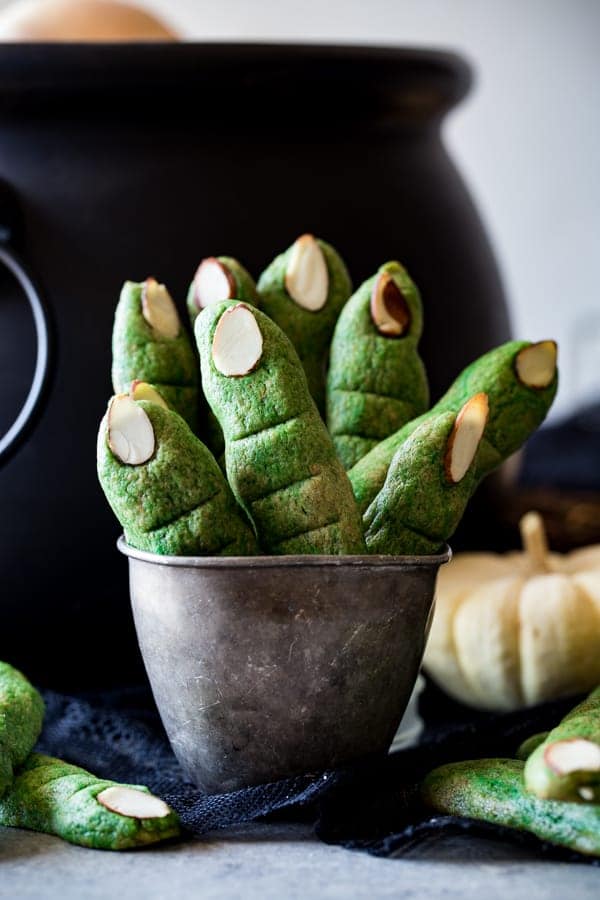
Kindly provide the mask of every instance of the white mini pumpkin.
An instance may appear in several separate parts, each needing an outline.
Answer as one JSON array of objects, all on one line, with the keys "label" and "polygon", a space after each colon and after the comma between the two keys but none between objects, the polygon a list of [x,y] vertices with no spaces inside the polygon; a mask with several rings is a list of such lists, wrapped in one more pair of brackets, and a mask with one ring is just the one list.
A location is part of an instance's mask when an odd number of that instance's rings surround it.
[{"label": "white mini pumpkin", "polygon": [[448,566],[442,568],[438,577],[435,612],[424,662],[425,670],[442,689],[463,703],[486,710],[512,710],[561,696],[590,690],[600,683],[600,545],[592,546],[565,555],[549,553],[541,517],[536,513],[529,513],[520,521],[524,552],[499,555],[488,553],[467,553],[457,555]]}]

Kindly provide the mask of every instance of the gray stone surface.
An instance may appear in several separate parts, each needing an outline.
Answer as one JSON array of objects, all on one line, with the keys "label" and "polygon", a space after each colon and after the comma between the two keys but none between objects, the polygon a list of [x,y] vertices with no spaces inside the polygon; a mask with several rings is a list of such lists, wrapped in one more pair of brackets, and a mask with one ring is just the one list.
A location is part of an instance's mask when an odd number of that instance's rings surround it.
[{"label": "gray stone surface", "polygon": [[201,898],[205,900],[243,900],[378,900],[383,897],[497,900],[596,900],[600,895],[600,868],[579,864],[539,861],[522,848],[483,839],[450,837],[421,845],[402,860],[380,859],[323,844],[313,838],[310,828],[302,825],[254,825],[175,845],[135,852],[114,853],[82,849],[48,836],[0,828],[0,898],[14,900],[140,900]]}]

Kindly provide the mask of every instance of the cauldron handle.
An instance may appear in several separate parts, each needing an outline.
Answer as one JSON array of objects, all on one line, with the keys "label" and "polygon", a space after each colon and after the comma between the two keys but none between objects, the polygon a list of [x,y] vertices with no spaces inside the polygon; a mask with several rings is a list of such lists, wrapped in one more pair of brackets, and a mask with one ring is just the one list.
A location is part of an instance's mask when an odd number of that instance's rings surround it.
[{"label": "cauldron handle", "polygon": [[41,401],[48,381],[50,362],[50,328],[47,310],[35,281],[25,265],[9,244],[10,229],[0,226],[0,262],[7,267],[21,287],[26,297],[32,312],[35,328],[37,348],[35,368],[30,388],[25,401],[18,415],[6,433],[0,437],[0,465],[6,461],[36,422],[41,410]]}]

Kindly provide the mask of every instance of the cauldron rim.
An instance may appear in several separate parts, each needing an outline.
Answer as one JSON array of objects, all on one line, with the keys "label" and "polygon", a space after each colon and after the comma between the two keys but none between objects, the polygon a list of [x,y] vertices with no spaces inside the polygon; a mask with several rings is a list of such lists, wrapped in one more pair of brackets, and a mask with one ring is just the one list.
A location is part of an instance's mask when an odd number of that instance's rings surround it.
[{"label": "cauldron rim", "polygon": [[185,102],[198,94],[210,104],[217,97],[257,96],[263,104],[268,97],[279,98],[288,90],[295,96],[318,92],[341,99],[341,108],[345,108],[344,98],[356,108],[371,105],[373,114],[386,108],[398,113],[416,106],[428,117],[443,114],[468,94],[472,81],[472,70],[466,59],[451,50],[406,46],[314,43],[207,42],[71,43],[0,43],[0,105],[11,107],[15,100],[31,108],[53,100],[70,101],[77,105],[109,98],[116,106],[154,96],[156,103],[168,96]]}]

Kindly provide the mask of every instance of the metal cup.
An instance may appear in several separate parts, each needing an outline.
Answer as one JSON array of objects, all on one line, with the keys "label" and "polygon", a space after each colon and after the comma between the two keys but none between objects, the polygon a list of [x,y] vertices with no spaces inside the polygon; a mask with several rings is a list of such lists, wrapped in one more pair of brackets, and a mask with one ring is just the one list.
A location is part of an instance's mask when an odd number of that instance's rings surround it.
[{"label": "metal cup", "polygon": [[153,693],[173,749],[186,774],[206,793],[224,792],[301,773],[328,769],[368,755],[386,753],[407,704],[419,670],[431,618],[437,569],[451,557],[449,549],[438,555],[418,557],[363,556],[195,557],[160,556],[132,549],[121,537],[117,548],[129,558],[130,593],[138,639]]}]

